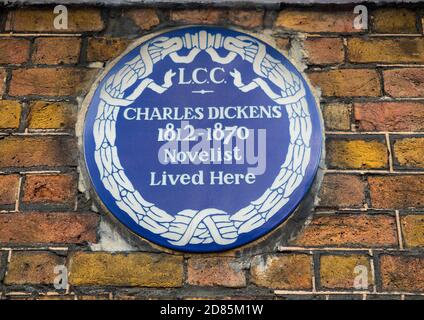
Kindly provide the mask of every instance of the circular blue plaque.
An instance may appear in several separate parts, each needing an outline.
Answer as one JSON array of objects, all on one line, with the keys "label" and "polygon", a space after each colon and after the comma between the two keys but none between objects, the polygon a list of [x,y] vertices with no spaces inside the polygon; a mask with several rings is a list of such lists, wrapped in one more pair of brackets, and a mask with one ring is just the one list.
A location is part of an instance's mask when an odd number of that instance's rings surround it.
[{"label": "circular blue plaque", "polygon": [[138,235],[162,246],[182,251],[203,252],[227,250],[250,242],[267,233],[288,218],[308,191],[314,179],[320,159],[322,136],[320,116],[313,96],[307,82],[291,63],[273,47],[254,37],[234,30],[216,27],[195,26],[176,29],[162,33],[134,46],[111,65],[87,98],[87,110],[83,134],[86,165],[96,193],[104,204],[121,222]]}]

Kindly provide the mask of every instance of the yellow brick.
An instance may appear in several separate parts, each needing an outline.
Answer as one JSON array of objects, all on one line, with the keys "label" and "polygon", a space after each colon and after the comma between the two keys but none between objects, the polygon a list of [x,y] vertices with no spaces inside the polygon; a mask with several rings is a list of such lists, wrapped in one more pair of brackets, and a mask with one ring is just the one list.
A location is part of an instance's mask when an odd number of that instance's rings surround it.
[{"label": "yellow brick", "polygon": [[5,284],[53,284],[54,279],[56,276],[54,272],[54,266],[61,265],[64,263],[64,259],[50,252],[32,251],[34,252],[16,251],[12,253],[11,260],[8,267],[8,271],[5,280]]},{"label": "yellow brick", "polygon": [[377,33],[417,33],[416,26],[416,15],[415,11],[403,8],[379,8],[372,13],[373,31]]},{"label": "yellow brick", "polygon": [[350,124],[351,110],[351,106],[347,104],[339,103],[331,103],[333,104],[323,105],[323,115],[325,124],[327,129],[332,130],[350,130],[351,126]]},{"label": "yellow brick", "polygon": [[18,128],[19,126],[21,115],[21,106],[19,102],[8,100],[0,100],[0,129],[11,129]]},{"label": "yellow brick", "polygon": [[366,39],[360,38],[354,38],[348,39],[348,60],[352,62],[367,63],[377,62],[384,63],[424,63],[424,38],[408,37],[397,37],[388,39],[370,38]]},{"label": "yellow brick", "polygon": [[150,287],[178,287],[182,285],[183,279],[183,260],[181,256],[177,256],[161,254],[137,253],[119,253],[115,254],[98,252],[94,253],[86,253],[82,252],[71,255],[70,274],[69,282],[73,285],[79,286],[92,285],[139,286]]},{"label": "yellow brick", "polygon": [[319,10],[315,9],[285,9],[280,12],[275,22],[274,27],[305,32],[357,32],[361,31],[353,28],[354,15],[353,10]]},{"label": "yellow brick", "polygon": [[57,15],[54,13],[52,8],[23,8],[12,10],[8,13],[5,25],[5,29],[9,31],[48,32],[72,32],[95,31],[100,31],[105,27],[101,16],[101,12],[99,8],[80,8],[74,7],[68,9],[68,27],[65,31],[56,29],[53,21]]},{"label": "yellow brick", "polygon": [[127,47],[130,42],[125,39],[115,38],[91,38],[88,40],[87,57],[87,61],[106,61],[115,58],[121,54]]},{"label": "yellow brick", "polygon": [[340,69],[335,70],[312,72],[308,75],[313,85],[317,86],[321,89],[323,96],[355,97],[368,96],[377,96],[381,95],[380,81],[377,72],[371,69]]},{"label": "yellow brick", "polygon": [[71,105],[67,103],[55,102],[50,102],[38,101],[31,104],[30,108],[30,112],[28,120],[28,127],[31,129],[60,129],[71,128],[74,126],[76,119],[76,115],[75,108]]},{"label": "yellow brick", "polygon": [[394,146],[394,150],[395,158],[400,166],[405,166],[411,168],[424,168],[424,138],[406,138],[395,141]]},{"label": "yellow brick", "polygon": [[320,258],[320,274],[321,286],[325,288],[343,289],[354,288],[354,280],[360,274],[355,272],[355,266],[364,266],[368,275],[368,286],[372,285],[372,274],[368,257],[364,255],[351,255],[347,256],[329,255],[322,255]]},{"label": "yellow brick", "polygon": [[367,140],[340,140],[330,139],[327,143],[327,149],[328,163],[330,167],[360,169],[372,169],[387,168],[387,149],[385,143],[374,140],[365,141]]},{"label": "yellow brick", "polygon": [[408,247],[424,247],[424,215],[408,215],[401,218],[402,223],[402,232],[405,244]]}]

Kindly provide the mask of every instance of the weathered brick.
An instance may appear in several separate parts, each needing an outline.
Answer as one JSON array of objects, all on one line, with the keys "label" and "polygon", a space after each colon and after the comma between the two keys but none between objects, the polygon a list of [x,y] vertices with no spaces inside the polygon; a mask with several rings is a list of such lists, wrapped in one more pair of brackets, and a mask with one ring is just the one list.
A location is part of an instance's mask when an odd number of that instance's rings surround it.
[{"label": "weathered brick", "polygon": [[70,129],[75,126],[76,118],[76,108],[72,105],[68,103],[60,102],[35,101],[31,103],[30,110],[28,118],[28,129]]},{"label": "weathered brick", "polygon": [[353,21],[355,16],[352,10],[341,11],[337,10],[320,10],[316,8],[312,9],[285,9],[280,12],[273,27],[296,31],[309,32],[313,33],[318,32],[332,32],[336,33],[357,32],[361,31],[353,28]]},{"label": "weathered brick", "polygon": [[26,167],[49,166],[59,166],[76,165],[78,152],[77,151],[76,142],[73,138],[67,137],[28,137],[8,136],[0,140],[0,167]]},{"label": "weathered brick", "polygon": [[424,137],[415,138],[404,138],[396,139],[394,143],[394,154],[395,164],[397,164],[401,167],[413,169],[418,168],[424,168]]},{"label": "weathered brick", "polygon": [[0,242],[4,244],[24,244],[47,243],[75,243],[96,242],[96,231],[99,219],[98,214],[88,213],[47,213],[34,212],[30,213],[10,213],[0,215]]},{"label": "weathered brick", "polygon": [[389,33],[393,34],[398,33],[417,33],[416,22],[416,14],[414,10],[410,10],[405,8],[379,8],[372,12],[371,20],[373,25],[373,31],[376,33]]},{"label": "weathered brick", "polygon": [[73,295],[40,295],[33,298],[35,300],[56,300],[76,300],[75,296]]},{"label": "weathered brick", "polygon": [[262,26],[263,24],[264,12],[263,10],[251,10],[233,9],[235,10],[230,10],[228,13],[228,18],[230,23],[239,26],[246,28],[257,28]]},{"label": "weathered brick", "polygon": [[105,27],[101,17],[101,11],[97,8],[68,8],[68,29],[55,29],[53,21],[57,15],[53,13],[53,8],[37,9],[32,8],[11,10],[8,14],[5,27],[7,31],[24,32],[54,32],[58,33],[71,32],[100,31]]},{"label": "weathered brick", "polygon": [[388,152],[385,140],[377,139],[367,139],[369,140],[354,139],[327,138],[326,147],[326,157],[328,166],[332,168],[351,169],[379,169],[388,167]]},{"label": "weathered brick", "polygon": [[344,53],[343,42],[341,38],[307,38],[304,43],[304,49],[306,50],[307,58],[309,64],[329,64],[342,63],[344,60]]},{"label": "weathered brick", "polygon": [[30,42],[29,40],[20,38],[0,38],[0,64],[21,64],[27,62],[29,58]]},{"label": "weathered brick", "polygon": [[224,10],[213,8],[207,9],[200,9],[178,10],[171,10],[170,15],[170,20],[185,23],[211,24],[217,24],[221,22],[226,16],[226,11]]},{"label": "weathered brick", "polygon": [[32,56],[32,62],[36,64],[74,64],[78,62],[80,52],[81,44],[81,39],[77,38],[69,37],[59,37],[55,38],[47,37],[45,38],[39,38],[35,39],[34,46],[34,50]]},{"label": "weathered brick", "polygon": [[278,48],[285,53],[289,53],[288,52],[290,48],[290,38],[286,37],[277,37],[279,38],[275,38],[275,42],[277,47]]},{"label": "weathered brick", "polygon": [[424,68],[394,68],[396,69],[383,70],[384,88],[387,94],[393,97],[424,97]]},{"label": "weathered brick", "polygon": [[329,289],[355,289],[354,284],[354,280],[358,275],[355,271],[355,267],[360,266],[364,266],[368,272],[368,289],[372,282],[372,271],[370,267],[370,261],[368,256],[359,254],[353,254],[349,255],[320,255],[320,283],[322,288]]},{"label": "weathered brick", "polygon": [[382,283],[382,289],[385,291],[407,291],[405,292],[417,291],[424,292],[424,258],[422,257],[387,255],[380,255],[380,263]]},{"label": "weathered brick", "polygon": [[110,300],[110,295],[106,293],[105,294],[93,295],[78,295],[77,298],[79,300]]},{"label": "weathered brick", "polygon": [[393,176],[372,176],[368,177],[370,189],[371,203],[373,208],[393,209],[416,208],[424,208],[424,175],[397,175]]},{"label": "weathered brick", "polygon": [[203,286],[213,286],[236,287],[244,287],[246,284],[246,280],[242,266],[242,264],[233,258],[222,257],[216,258],[192,258],[188,260],[188,283],[192,285]]},{"label": "weathered brick", "polygon": [[19,127],[21,116],[21,105],[18,101],[8,100],[0,100],[0,129],[15,129]]},{"label": "weathered brick", "polygon": [[363,182],[359,176],[342,174],[326,174],[323,180],[319,195],[320,200],[319,205],[323,207],[354,208],[362,207],[365,201],[365,182]]},{"label": "weathered brick", "polygon": [[401,217],[401,225],[404,243],[405,246],[409,248],[416,247],[424,247],[424,215],[406,215]]},{"label": "weathered brick", "polygon": [[159,254],[141,253],[119,253],[115,254],[99,252],[95,253],[82,253],[76,253],[71,256],[69,280],[71,284],[76,286],[99,285],[132,286],[157,287],[178,287],[182,285],[183,279],[183,258],[179,256]]},{"label": "weathered brick", "polygon": [[53,175],[37,174],[30,174],[26,176],[23,188],[23,196],[22,201],[27,204],[32,203],[36,204],[39,203],[49,203],[62,204],[71,206],[75,203],[77,189],[75,176],[68,174],[57,174]]},{"label": "weathered brick", "polygon": [[88,88],[91,80],[97,71],[93,69],[69,68],[32,68],[28,69],[17,69],[12,71],[12,78],[10,86],[10,95],[14,96],[31,95],[60,96],[78,95],[84,93]]},{"label": "weathered brick", "polygon": [[13,175],[15,174],[11,175],[0,175],[0,205],[13,205],[15,204],[18,192],[19,180],[19,175]]},{"label": "weathered brick", "polygon": [[337,70],[332,70],[326,71],[312,72],[308,75],[313,84],[321,89],[324,96],[338,96],[342,97],[363,96],[380,96],[381,94],[380,81],[376,70],[366,69],[341,69]]},{"label": "weathered brick", "polygon": [[322,109],[325,126],[327,130],[342,131],[349,131],[351,128],[351,110],[352,108],[350,104],[340,103],[330,103],[322,106]]},{"label": "weathered brick", "polygon": [[424,38],[415,38],[411,37],[383,39],[372,37],[374,38],[354,38],[348,39],[347,45],[348,53],[348,60],[352,62],[363,63],[420,63],[424,62]]},{"label": "weathered brick", "polygon": [[305,227],[303,231],[294,242],[299,245],[309,246],[313,247],[318,246],[326,246],[379,247],[391,247],[397,245],[396,225],[394,217],[386,215],[338,214],[339,215],[318,216],[314,217],[311,223]]},{"label": "weathered brick", "polygon": [[6,251],[0,251],[0,282],[2,282],[5,274],[6,273],[7,263],[7,258],[8,252]]},{"label": "weathered brick", "polygon": [[55,266],[64,265],[64,258],[60,257],[54,253],[37,251],[30,252],[20,251],[14,251],[11,256],[11,260],[8,266],[8,271],[5,278],[5,284],[9,285],[13,284],[17,285],[28,284],[41,284],[46,285],[53,284],[54,280],[57,275],[54,271]]},{"label": "weathered brick", "polygon": [[256,256],[252,262],[251,269],[251,281],[258,286],[276,289],[311,289],[312,283],[311,256],[304,254],[280,254],[282,255],[264,256]]},{"label": "weathered brick", "polygon": [[6,76],[7,74],[5,70],[0,68],[0,95],[2,95],[5,91],[5,84]]},{"label": "weathered brick", "polygon": [[354,103],[354,117],[359,131],[424,131],[424,104],[419,102],[377,102],[373,103]]},{"label": "weathered brick", "polygon": [[127,47],[130,42],[131,41],[123,39],[115,38],[90,38],[88,42],[87,57],[87,61],[106,61],[115,58],[121,54]]},{"label": "weathered brick", "polygon": [[145,30],[149,30],[154,27],[158,25],[160,22],[160,20],[155,9],[151,8],[144,8],[140,9],[136,8],[137,9],[129,9],[124,11],[123,15],[130,18],[140,29]]}]

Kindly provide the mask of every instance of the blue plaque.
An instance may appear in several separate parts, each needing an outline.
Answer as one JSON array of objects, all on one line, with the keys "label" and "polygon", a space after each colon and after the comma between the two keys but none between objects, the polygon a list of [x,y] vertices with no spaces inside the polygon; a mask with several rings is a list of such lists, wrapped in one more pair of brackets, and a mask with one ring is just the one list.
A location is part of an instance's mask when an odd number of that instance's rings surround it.
[{"label": "blue plaque", "polygon": [[319,112],[308,84],[292,64],[278,51],[268,44],[250,35],[234,30],[217,27],[193,26],[166,31],[134,46],[114,62],[103,75],[88,97],[83,137],[86,165],[95,191],[107,209],[132,231],[142,237],[162,246],[180,251],[201,252],[222,251],[246,244],[266,234],[291,215],[311,186],[319,164],[322,141],[322,130]]}]

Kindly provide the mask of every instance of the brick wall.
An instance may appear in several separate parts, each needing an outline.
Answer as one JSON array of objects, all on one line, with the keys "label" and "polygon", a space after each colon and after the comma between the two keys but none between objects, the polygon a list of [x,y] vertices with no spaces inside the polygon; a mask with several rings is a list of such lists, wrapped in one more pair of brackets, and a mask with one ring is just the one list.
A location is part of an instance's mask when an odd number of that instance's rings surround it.
[{"label": "brick wall", "polygon": [[[401,299],[424,298],[424,42],[422,22],[424,7],[369,7],[370,28],[364,32],[352,28],[353,12],[352,7],[306,7],[282,6],[282,9],[268,8],[243,9],[239,8],[180,9],[166,8],[70,8],[69,29],[60,34],[54,29],[52,8],[0,8],[0,298],[12,299],[53,298],[73,299],[96,298],[100,299],[241,297],[246,298],[356,298],[361,299],[390,298]],[[164,252],[146,244],[136,251],[115,253],[93,250],[99,239],[100,214],[91,210],[91,203],[79,190],[78,149],[75,129],[79,97],[83,97],[106,62],[121,53],[133,39],[160,28],[191,23],[203,23],[235,26],[272,35],[282,51],[287,52],[295,46],[307,67],[305,71],[313,83],[321,92],[321,106],[326,128],[326,169],[312,220],[296,238],[277,249],[264,248],[260,254],[238,249],[220,254],[194,255]],[[69,289],[57,290],[53,287],[55,265],[66,265],[69,270]],[[354,289],[355,269],[357,265],[365,266],[370,286],[364,290]]]}]

